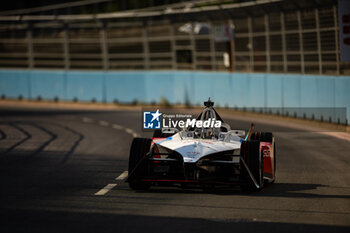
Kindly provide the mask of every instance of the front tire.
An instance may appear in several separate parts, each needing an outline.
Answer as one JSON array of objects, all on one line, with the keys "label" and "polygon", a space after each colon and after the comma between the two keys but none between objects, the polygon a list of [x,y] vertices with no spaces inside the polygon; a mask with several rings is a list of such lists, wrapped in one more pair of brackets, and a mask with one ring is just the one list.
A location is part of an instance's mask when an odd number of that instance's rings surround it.
[{"label": "front tire", "polygon": [[241,156],[245,162],[247,166],[251,172],[259,187],[260,188],[256,187],[243,163],[242,159],[240,162],[241,172],[240,176],[243,183],[240,188],[244,191],[260,191],[263,187],[264,183],[263,176],[263,168],[264,170],[263,161],[263,155],[260,148],[260,141],[256,140],[251,140],[249,141],[243,141],[241,145]]},{"label": "front tire", "polygon": [[152,141],[151,139],[141,138],[135,138],[132,142],[130,150],[128,172],[130,177],[129,178],[129,186],[131,189],[138,190],[146,190],[150,188],[150,184],[145,182],[140,181],[147,175],[147,163],[144,159],[145,156],[150,150],[151,145]]}]

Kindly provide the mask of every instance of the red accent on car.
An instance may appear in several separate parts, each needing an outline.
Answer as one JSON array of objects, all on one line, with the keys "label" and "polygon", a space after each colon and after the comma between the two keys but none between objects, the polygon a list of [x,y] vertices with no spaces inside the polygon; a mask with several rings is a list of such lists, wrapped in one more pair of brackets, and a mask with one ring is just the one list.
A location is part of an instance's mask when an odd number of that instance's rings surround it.
[{"label": "red accent on car", "polygon": [[273,156],[273,152],[272,143],[266,142],[261,142],[264,164],[264,173],[274,174],[273,173],[273,158],[274,160]]}]

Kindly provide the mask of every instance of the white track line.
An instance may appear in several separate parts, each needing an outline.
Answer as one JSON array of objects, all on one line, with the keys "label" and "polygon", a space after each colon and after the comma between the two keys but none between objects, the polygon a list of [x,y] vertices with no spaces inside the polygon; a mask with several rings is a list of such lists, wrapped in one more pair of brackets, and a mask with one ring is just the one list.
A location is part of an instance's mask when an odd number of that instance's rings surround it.
[{"label": "white track line", "polygon": [[[137,133],[133,130],[129,128],[124,128],[123,126],[116,124],[112,124],[112,128],[119,130],[125,130],[125,132],[131,135],[133,136],[131,137],[137,138],[135,137],[140,137],[140,134]],[[110,124],[109,122],[101,120],[101,121],[97,122],[102,126],[109,126]],[[95,120],[85,117],[81,120],[83,120],[83,122],[90,123],[94,121]]]},{"label": "white track line", "polygon": [[116,124],[112,124],[112,128],[119,130],[123,130],[127,133],[131,135],[135,138],[136,137],[140,137],[140,134],[137,133],[133,130],[129,128],[124,128],[123,126]]},{"label": "white track line", "polygon": [[112,127],[119,130],[123,130],[124,128],[124,127],[117,124],[113,124]]},{"label": "white track line", "polygon": [[85,117],[84,118],[83,116],[82,121],[86,123],[90,123],[93,122],[93,119]]},{"label": "white track line", "polygon": [[108,126],[110,124],[108,122],[104,121],[99,121],[99,124],[103,126]]},{"label": "white track line", "polygon": [[133,130],[129,128],[127,128],[125,129],[126,133],[127,133],[133,136],[134,137],[140,137],[140,135]]},{"label": "white track line", "polygon": [[133,134],[134,132],[132,129],[128,128],[126,128],[125,131],[129,134]]},{"label": "white track line", "polygon": [[99,196],[104,195],[116,186],[118,185],[116,184],[109,184],[102,189],[95,193],[94,195]]},{"label": "white track line", "polygon": [[116,178],[116,180],[124,180],[128,175],[128,171],[124,171],[123,173]]}]

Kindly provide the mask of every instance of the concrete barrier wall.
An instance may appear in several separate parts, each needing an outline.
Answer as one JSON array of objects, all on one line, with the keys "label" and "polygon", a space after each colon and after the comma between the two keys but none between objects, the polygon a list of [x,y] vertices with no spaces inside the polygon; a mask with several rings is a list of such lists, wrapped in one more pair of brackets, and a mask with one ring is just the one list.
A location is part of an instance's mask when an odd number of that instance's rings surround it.
[{"label": "concrete barrier wall", "polygon": [[117,101],[121,103],[130,103],[135,101],[147,103],[158,102],[163,97],[173,104],[182,103],[189,103],[193,105],[199,105],[210,96],[215,102],[216,106],[235,108],[246,108],[258,111],[267,111],[279,114],[286,114],[343,123],[350,122],[350,76],[329,76],[288,74],[242,73],[171,71],[106,72],[98,71],[64,71],[42,70],[0,70],[0,95],[7,98],[42,99],[52,100],[56,98],[60,100],[69,101],[75,100],[84,101],[112,102]]}]

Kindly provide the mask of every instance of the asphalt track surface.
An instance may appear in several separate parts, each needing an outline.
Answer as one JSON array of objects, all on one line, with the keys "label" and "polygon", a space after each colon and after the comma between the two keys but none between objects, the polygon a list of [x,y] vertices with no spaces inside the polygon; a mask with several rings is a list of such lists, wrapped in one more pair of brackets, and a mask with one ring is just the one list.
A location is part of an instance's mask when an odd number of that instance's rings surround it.
[{"label": "asphalt track surface", "polygon": [[[257,130],[274,132],[277,145],[277,179],[275,184],[267,186],[260,193],[243,193],[238,190],[185,190],[177,188],[154,187],[144,193],[131,190],[120,175],[127,170],[129,148],[133,137],[142,136],[148,137],[152,134],[141,131],[141,115],[139,111],[120,110],[116,111],[95,111],[0,109],[0,232],[168,232],[346,232],[350,232],[350,142],[313,131],[306,131],[273,124],[257,124]],[[232,118],[226,120],[233,128],[248,129],[250,122]]]}]

